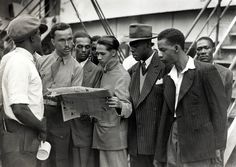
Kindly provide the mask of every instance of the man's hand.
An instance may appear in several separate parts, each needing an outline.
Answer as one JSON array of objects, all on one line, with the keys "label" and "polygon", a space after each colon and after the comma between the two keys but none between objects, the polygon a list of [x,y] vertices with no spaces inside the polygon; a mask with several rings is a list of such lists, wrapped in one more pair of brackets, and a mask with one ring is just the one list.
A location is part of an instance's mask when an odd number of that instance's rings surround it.
[{"label": "man's hand", "polygon": [[[223,159],[222,161],[223,153],[220,149],[217,149],[215,152],[215,158],[212,159],[212,163],[216,165],[217,164],[222,164],[223,166]],[[221,156],[221,154],[222,154],[222,155]]]},{"label": "man's hand", "polygon": [[122,105],[119,99],[117,99],[119,98],[114,96],[109,98],[108,97],[107,103],[110,108],[117,108],[121,109],[122,107]]},{"label": "man's hand", "polygon": [[81,113],[80,116],[79,120],[80,119],[82,121],[91,121],[91,120],[90,116],[86,113]]}]

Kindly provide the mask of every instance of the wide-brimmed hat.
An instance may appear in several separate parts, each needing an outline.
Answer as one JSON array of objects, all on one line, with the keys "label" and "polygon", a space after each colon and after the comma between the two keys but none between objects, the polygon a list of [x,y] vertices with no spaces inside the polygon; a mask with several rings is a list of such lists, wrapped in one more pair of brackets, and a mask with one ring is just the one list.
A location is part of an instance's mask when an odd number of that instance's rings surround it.
[{"label": "wide-brimmed hat", "polygon": [[131,24],[129,27],[129,36],[125,36],[128,37],[127,41],[129,42],[141,40],[151,39],[156,38],[158,34],[154,33],[152,33],[152,26],[147,24]]},{"label": "wide-brimmed hat", "polygon": [[30,15],[26,14],[22,15],[21,15],[12,20],[9,24],[7,30],[9,37],[11,37],[15,42],[19,42],[23,41],[29,37],[38,29],[39,29],[41,34],[42,34],[47,31],[48,28],[47,25],[41,23],[39,19]]}]

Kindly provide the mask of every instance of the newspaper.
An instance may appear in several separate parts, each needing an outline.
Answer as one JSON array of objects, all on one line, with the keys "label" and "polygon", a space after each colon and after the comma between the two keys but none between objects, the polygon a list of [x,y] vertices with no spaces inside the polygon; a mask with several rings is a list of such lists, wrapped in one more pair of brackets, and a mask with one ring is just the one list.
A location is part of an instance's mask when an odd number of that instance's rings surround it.
[{"label": "newspaper", "polygon": [[51,92],[51,96],[61,96],[61,104],[62,110],[63,120],[66,121],[79,117],[85,114],[95,118],[99,120],[101,120],[105,117],[103,117],[104,111],[108,111],[108,106],[106,103],[108,97],[111,97],[111,93],[107,89],[99,88],[91,88],[79,86],[75,86],[77,87],[64,87],[51,89],[47,89]]}]

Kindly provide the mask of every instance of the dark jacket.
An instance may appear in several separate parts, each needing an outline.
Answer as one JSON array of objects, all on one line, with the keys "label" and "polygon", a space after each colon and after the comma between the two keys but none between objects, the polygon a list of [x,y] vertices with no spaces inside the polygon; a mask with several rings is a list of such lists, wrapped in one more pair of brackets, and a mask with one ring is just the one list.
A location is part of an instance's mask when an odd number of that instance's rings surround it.
[{"label": "dark jacket", "polygon": [[150,155],[154,154],[157,132],[159,124],[161,113],[161,109],[163,101],[163,77],[165,73],[165,66],[160,60],[157,53],[155,53],[148,68],[148,69],[141,93],[140,92],[140,62],[136,63],[129,71],[131,78],[130,93],[133,110],[132,114],[129,118],[128,131],[128,150],[130,154],[135,155],[137,154]]},{"label": "dark jacket", "polygon": [[215,157],[215,150],[225,148],[226,144],[226,135],[227,130],[226,125],[226,117],[227,101],[222,81],[216,69],[213,65],[196,61],[195,62],[195,69],[188,70],[184,75],[181,87],[176,111],[174,110],[175,102],[175,86],[173,80],[167,75],[164,79],[164,102],[162,110],[162,114],[158,134],[156,150],[155,159],[161,162],[165,162],[167,157],[167,143],[174,118],[174,111],[178,117],[176,118],[178,130],[178,138],[180,146],[180,156],[182,162],[189,162],[203,160],[213,158]]}]

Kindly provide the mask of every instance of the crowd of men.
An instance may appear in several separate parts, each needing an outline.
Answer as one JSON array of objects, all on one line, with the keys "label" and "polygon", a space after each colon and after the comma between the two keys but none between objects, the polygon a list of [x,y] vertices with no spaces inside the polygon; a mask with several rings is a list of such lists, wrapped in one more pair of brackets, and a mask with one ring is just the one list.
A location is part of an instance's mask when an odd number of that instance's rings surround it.
[{"label": "crowd of men", "polygon": [[[223,156],[226,145],[227,135],[227,109],[231,100],[233,76],[232,72],[226,68],[213,62],[214,42],[208,37],[201,37],[196,44],[197,61],[184,52],[185,38],[182,32],[174,28],[168,28],[157,35],[152,32],[152,26],[144,24],[130,24],[128,40],[132,56],[135,60],[131,67],[125,69],[118,58],[119,41],[113,36],[104,36],[92,38],[88,33],[81,31],[73,33],[70,25],[63,23],[56,23],[50,30],[51,41],[55,49],[51,54],[39,56],[41,50],[41,42],[40,35],[47,30],[47,26],[43,24],[36,18],[29,15],[21,15],[10,22],[7,32],[9,36],[14,42],[16,47],[3,56],[0,66],[1,96],[0,101],[3,107],[1,112],[2,116],[1,142],[2,162],[2,167],[14,167],[18,166],[31,167],[164,167],[223,167]],[[84,112],[80,117],[67,121],[63,121],[61,102],[61,98],[51,96],[48,88],[73,87],[71,86],[82,86],[94,88],[105,88],[111,92],[111,97],[107,97],[106,103],[109,107],[104,109],[106,121],[94,118]],[[41,141],[48,141],[52,147],[49,158],[45,161],[37,161],[36,154]],[[158,50],[153,49],[152,40],[157,38]]]}]

